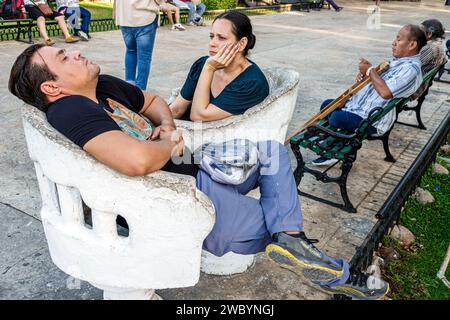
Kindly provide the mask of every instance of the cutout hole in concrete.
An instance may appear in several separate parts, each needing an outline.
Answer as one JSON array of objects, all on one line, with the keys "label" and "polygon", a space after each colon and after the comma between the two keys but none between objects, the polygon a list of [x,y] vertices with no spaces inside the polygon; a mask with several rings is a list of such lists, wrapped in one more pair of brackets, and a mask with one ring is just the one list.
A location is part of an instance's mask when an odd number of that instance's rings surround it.
[{"label": "cutout hole in concrete", "polygon": [[118,235],[124,237],[128,237],[129,235],[129,227],[127,222],[125,218],[120,215],[119,214],[116,218],[117,231]]}]

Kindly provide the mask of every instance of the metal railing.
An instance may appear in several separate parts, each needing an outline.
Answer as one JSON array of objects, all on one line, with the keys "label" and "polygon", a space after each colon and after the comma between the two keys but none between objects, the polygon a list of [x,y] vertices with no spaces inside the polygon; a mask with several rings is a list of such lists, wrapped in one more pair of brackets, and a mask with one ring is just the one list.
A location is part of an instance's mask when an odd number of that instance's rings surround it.
[{"label": "metal railing", "polygon": [[[102,19],[92,19],[90,23],[90,32],[96,32],[116,30],[119,28],[116,26],[114,20],[110,18],[104,18]],[[47,31],[50,36],[54,36],[61,35],[62,32],[58,25],[56,21],[50,21],[46,23],[47,27]],[[39,37],[39,32],[37,28],[33,28],[32,33],[32,37]]]},{"label": "metal railing", "polygon": [[350,268],[355,271],[365,271],[372,261],[373,255],[376,250],[391,227],[398,223],[402,209],[408,199],[416,187],[420,182],[421,178],[430,164],[436,160],[436,156],[440,147],[446,140],[450,130],[450,113],[448,113],[418,156],[395,188],[389,196],[376,215],[378,221],[367,236],[362,245],[357,248],[355,254],[350,262]]}]

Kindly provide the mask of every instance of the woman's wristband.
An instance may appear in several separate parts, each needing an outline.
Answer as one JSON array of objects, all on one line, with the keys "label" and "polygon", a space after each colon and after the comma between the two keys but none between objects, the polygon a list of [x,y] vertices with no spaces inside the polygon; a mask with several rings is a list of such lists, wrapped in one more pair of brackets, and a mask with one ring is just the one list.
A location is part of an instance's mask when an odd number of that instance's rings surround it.
[{"label": "woman's wristband", "polygon": [[368,68],[366,72],[366,76],[369,76],[372,69],[374,69],[374,67],[372,66]]}]

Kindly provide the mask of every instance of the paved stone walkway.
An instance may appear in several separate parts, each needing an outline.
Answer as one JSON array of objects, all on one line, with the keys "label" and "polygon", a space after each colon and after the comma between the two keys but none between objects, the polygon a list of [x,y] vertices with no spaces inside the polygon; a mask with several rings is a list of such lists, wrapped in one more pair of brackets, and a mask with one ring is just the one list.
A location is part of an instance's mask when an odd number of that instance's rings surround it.
[{"label": "paved stone walkway", "polygon": [[[293,12],[273,15],[252,17],[258,42],[250,58],[262,67],[276,66],[298,70],[301,76],[300,89],[295,112],[289,130],[291,134],[317,110],[323,100],[337,96],[353,83],[359,58],[364,57],[377,64],[391,56],[391,43],[400,27],[408,23],[417,23],[434,16],[449,26],[450,8],[442,6],[442,1],[402,2],[382,3],[381,29],[367,29],[367,5],[372,5],[372,1],[339,1],[345,8],[340,14],[330,10],[306,13]],[[20,102],[6,90],[10,67],[16,56],[25,48],[24,44],[13,42],[0,42],[0,84],[0,104],[2,108],[0,134],[0,213],[3,218],[0,227],[0,299],[101,299],[101,292],[85,282],[79,282],[58,270],[51,261],[39,217],[40,197],[33,166],[28,157],[20,116]],[[398,161],[394,164],[383,161],[384,156],[381,141],[365,142],[350,174],[348,183],[351,200],[359,211],[355,215],[306,199],[301,199],[306,231],[310,237],[320,239],[319,246],[329,254],[350,259],[376,221],[374,215],[449,110],[450,85],[435,82],[423,107],[423,118],[427,131],[396,125],[391,136],[391,151]],[[224,277],[202,275],[198,284],[192,288],[158,290],[164,299],[329,299],[328,295],[288,271],[274,267],[264,255],[259,255],[255,266],[244,274]],[[166,26],[158,31],[149,87],[167,98],[172,88],[182,85],[191,64],[198,57],[207,53],[209,27],[191,27],[185,32],[172,32]],[[93,33],[93,41],[67,45],[57,38],[57,46],[78,50],[101,65],[103,72],[123,77],[124,72],[123,63],[124,49],[120,32]],[[341,200],[337,186],[317,183],[307,175],[302,182],[301,188],[336,201]],[[401,118],[414,122],[414,115],[405,113]],[[312,160],[313,154],[305,153],[306,160]],[[442,77],[450,81],[450,75]]]}]

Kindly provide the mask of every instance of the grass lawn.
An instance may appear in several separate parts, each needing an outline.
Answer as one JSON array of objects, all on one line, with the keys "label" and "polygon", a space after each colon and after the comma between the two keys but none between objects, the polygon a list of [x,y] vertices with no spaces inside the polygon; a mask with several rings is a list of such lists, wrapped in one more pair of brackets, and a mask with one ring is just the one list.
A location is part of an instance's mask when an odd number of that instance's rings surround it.
[{"label": "grass lawn", "polygon": [[84,7],[85,8],[91,12],[92,16],[93,19],[108,18],[112,18],[112,4],[100,3],[95,3],[83,1],[84,2],[80,2],[80,6]]},{"label": "grass lawn", "polygon": [[[409,229],[416,237],[416,242],[410,250],[406,251],[393,240],[388,237],[385,238],[384,245],[393,247],[400,253],[401,259],[387,264],[384,276],[390,282],[391,288],[390,299],[417,299],[450,300],[450,291],[436,275],[444,259],[450,240],[450,176],[435,174],[430,167],[423,176],[420,186],[424,189],[430,191],[435,199],[435,202],[423,206],[414,199],[410,199],[401,215],[400,224]],[[448,169],[450,169],[449,163],[442,161],[437,161]],[[450,266],[446,272],[446,277],[450,280]]]}]

